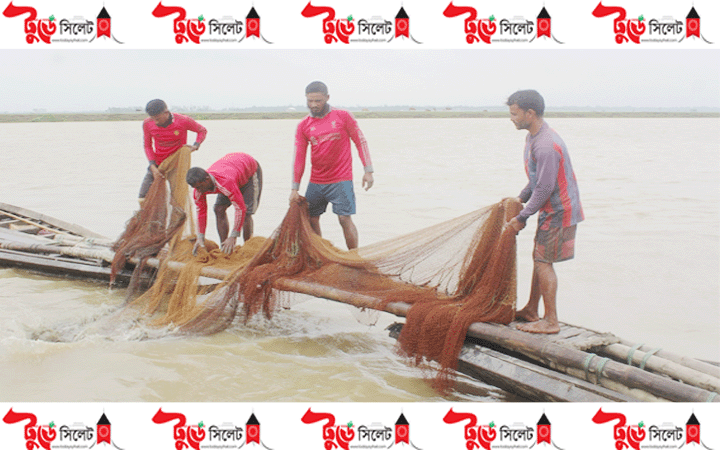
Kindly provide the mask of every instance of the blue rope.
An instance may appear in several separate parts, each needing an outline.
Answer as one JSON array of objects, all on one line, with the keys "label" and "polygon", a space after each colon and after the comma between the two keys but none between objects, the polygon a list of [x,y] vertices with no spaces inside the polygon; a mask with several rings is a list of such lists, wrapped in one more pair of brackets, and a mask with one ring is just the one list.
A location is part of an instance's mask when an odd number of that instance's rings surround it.
[{"label": "blue rope", "polygon": [[632,366],[633,356],[635,351],[644,344],[636,344],[629,350],[627,364],[630,366]]},{"label": "blue rope", "polygon": [[646,364],[646,363],[651,356],[660,350],[662,350],[660,348],[656,348],[646,353],[639,367],[643,371]]},{"label": "blue rope", "polygon": [[595,384],[599,384],[601,375],[605,365],[609,360],[609,358],[602,358],[601,362],[596,366],[596,380]]},{"label": "blue rope", "polygon": [[589,369],[590,363],[592,360],[596,355],[592,353],[590,353],[586,358],[583,364],[583,366],[585,373],[585,377],[586,381],[590,381],[589,373]]}]

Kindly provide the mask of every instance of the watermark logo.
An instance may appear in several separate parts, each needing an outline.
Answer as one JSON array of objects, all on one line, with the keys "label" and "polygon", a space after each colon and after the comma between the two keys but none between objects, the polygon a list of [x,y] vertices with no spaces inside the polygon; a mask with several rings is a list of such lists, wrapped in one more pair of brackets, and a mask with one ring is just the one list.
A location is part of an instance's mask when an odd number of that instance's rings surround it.
[{"label": "watermark logo", "polygon": [[37,19],[37,12],[35,8],[24,6],[17,6],[10,2],[3,12],[4,16],[10,18],[21,16],[27,14],[24,21],[24,31],[26,35],[26,43],[33,44],[41,41],[50,44],[52,35],[57,31],[57,24],[53,14],[46,19]]},{"label": "watermark logo", "polygon": [[337,424],[334,414],[323,412],[313,412],[310,407],[301,419],[303,423],[308,424],[323,423],[322,432],[323,445],[325,449],[333,449],[337,448],[345,450],[374,449],[387,449],[396,446],[408,447],[420,450],[413,443],[410,436],[410,424],[402,412],[393,426],[388,425],[381,422],[374,422],[368,425],[362,424],[357,426],[351,421],[345,424]]},{"label": "watermark logo", "polygon": [[451,408],[442,420],[447,424],[453,424],[464,423],[464,436],[466,448],[471,449],[481,448],[488,450],[506,448],[529,449],[538,446],[545,446],[562,450],[552,440],[551,424],[544,412],[535,427],[530,426],[518,422],[511,424],[496,424],[493,420],[487,424],[479,424],[476,414],[455,411]]},{"label": "watermark logo", "polygon": [[612,436],[615,442],[614,447],[619,450],[630,448],[637,450],[647,450],[661,448],[670,450],[674,449],[700,447],[711,450],[700,438],[700,424],[695,414],[691,413],[686,423],[679,425],[667,421],[660,424],[652,424],[648,425],[641,421],[636,425],[632,424],[628,425],[628,421],[625,415],[621,413],[603,411],[601,407],[591,420],[597,424],[614,423]]},{"label": "watermark logo", "polygon": [[37,425],[37,417],[31,413],[14,412],[12,408],[4,416],[3,421],[8,424],[15,424],[27,421],[24,426],[24,437],[27,449],[42,448],[46,450],[51,450],[51,444],[57,437],[57,430],[54,422],[44,425]]},{"label": "watermark logo", "polygon": [[38,19],[37,11],[31,7],[14,5],[11,1],[2,14],[9,18],[25,16],[24,25],[25,38],[28,44],[43,42],[47,44],[56,43],[90,43],[99,38],[110,39],[120,44],[124,44],[113,35],[111,27],[112,19],[107,9],[103,6],[95,21],[85,19],[82,15],[69,18],[56,19],[55,15],[51,15],[46,19]]},{"label": "watermark logo", "polygon": [[421,44],[413,36],[410,30],[410,17],[402,5],[392,21],[377,15],[367,18],[362,18],[358,20],[351,14],[346,17],[337,18],[334,8],[327,6],[315,6],[309,1],[301,12],[302,16],[308,18],[322,17],[322,27],[323,37],[326,44],[341,43],[345,44],[358,43],[388,43],[396,39],[408,39],[416,43]]},{"label": "watermark logo", "polygon": [[683,21],[672,16],[664,16],[660,18],[652,18],[648,20],[642,13],[636,18],[629,18],[626,9],[620,6],[604,6],[601,0],[592,12],[593,16],[598,18],[613,17],[613,30],[616,44],[633,43],[637,44],[646,43],[679,43],[686,39],[700,39],[707,43],[712,44],[700,33],[700,17],[693,5]]},{"label": "watermark logo", "polygon": [[221,448],[228,449],[239,449],[247,445],[264,448],[270,450],[261,440],[260,423],[253,412],[243,428],[230,422],[224,422],[218,425],[214,424],[206,425],[202,420],[196,424],[189,424],[185,415],[181,413],[171,412],[164,412],[161,407],[153,417],[152,421],[157,424],[173,423],[173,438],[175,442],[175,448],[182,449],[190,448],[196,450]]},{"label": "watermark logo", "polygon": [[488,45],[494,42],[515,43],[530,43],[540,38],[553,40],[559,44],[563,44],[552,34],[552,18],[544,5],[534,22],[521,16],[516,16],[512,18],[496,18],[494,14],[487,17],[478,18],[478,13],[475,8],[468,6],[457,6],[451,1],[443,12],[444,17],[453,18],[464,16],[464,30],[466,42],[472,44],[483,42]]},{"label": "watermark logo", "polygon": [[175,43],[180,44],[192,43],[196,44],[207,43],[240,43],[247,38],[260,39],[267,43],[272,44],[261,34],[261,18],[253,5],[243,21],[230,16],[224,16],[217,18],[206,19],[203,13],[196,17],[189,18],[185,8],[178,6],[168,6],[159,2],[152,12],[153,16],[157,18],[173,17],[173,31],[175,35]]},{"label": "watermark logo", "polygon": [[84,449],[99,448],[107,446],[120,450],[124,450],[117,446],[111,437],[111,423],[103,412],[95,428],[80,422],[76,422],[70,425],[56,425],[53,420],[46,425],[38,425],[37,417],[33,413],[17,412],[11,408],[2,420],[8,424],[25,423],[24,430],[25,448],[30,449],[39,449],[50,450],[64,448]]}]

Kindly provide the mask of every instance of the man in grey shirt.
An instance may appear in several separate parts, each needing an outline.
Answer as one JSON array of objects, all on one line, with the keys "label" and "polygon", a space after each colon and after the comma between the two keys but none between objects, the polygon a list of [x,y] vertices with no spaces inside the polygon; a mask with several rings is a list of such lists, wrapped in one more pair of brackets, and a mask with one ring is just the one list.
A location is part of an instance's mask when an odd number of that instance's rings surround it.
[{"label": "man in grey shirt", "polygon": [[[552,334],[560,332],[556,306],[557,278],[552,263],[573,259],[576,226],[584,217],[575,176],[566,145],[560,137],[544,120],[544,98],[535,90],[524,90],[512,94],[507,101],[511,118],[517,129],[528,130],[524,152],[524,163],[529,182],[519,195],[519,200],[526,205],[519,214],[506,224],[517,233],[525,227],[527,219],[532,215],[539,212],[533,255],[534,264],[530,296],[527,306],[516,312],[516,319],[529,323],[519,325],[518,329],[526,332]],[[544,317],[540,319],[538,311],[541,296],[544,304]]]}]

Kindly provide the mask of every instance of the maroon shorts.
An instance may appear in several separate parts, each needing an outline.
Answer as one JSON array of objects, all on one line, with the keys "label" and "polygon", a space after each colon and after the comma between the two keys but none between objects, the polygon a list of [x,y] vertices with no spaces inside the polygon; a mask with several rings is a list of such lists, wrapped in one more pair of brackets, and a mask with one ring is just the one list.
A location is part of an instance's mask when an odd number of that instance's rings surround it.
[{"label": "maroon shorts", "polygon": [[535,244],[533,252],[533,257],[535,261],[549,263],[558,262],[568,260],[574,258],[574,247],[576,231],[576,225],[563,228],[538,229],[535,238]]}]

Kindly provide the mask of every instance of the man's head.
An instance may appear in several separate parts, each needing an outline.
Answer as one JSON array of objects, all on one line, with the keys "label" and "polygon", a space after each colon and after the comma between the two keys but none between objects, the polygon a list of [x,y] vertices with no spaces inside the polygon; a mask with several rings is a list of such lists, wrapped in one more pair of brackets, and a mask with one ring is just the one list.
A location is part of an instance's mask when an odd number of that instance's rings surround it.
[{"label": "man's head", "polygon": [[186,175],[186,182],[195,189],[202,193],[209,192],[214,190],[214,183],[212,179],[208,173],[203,169],[198,167],[194,167],[189,169]]},{"label": "man's head", "polygon": [[307,86],[305,90],[307,105],[313,116],[320,114],[323,110],[329,99],[328,88],[322,81],[314,81]]},{"label": "man's head", "polygon": [[544,113],[545,105],[543,97],[536,90],[521,90],[512,94],[508,99],[506,103],[510,110],[511,121],[514,123],[517,129],[529,129],[537,121],[541,120]]},{"label": "man's head", "polygon": [[166,104],[163,100],[159,99],[156,99],[149,101],[146,107],[146,112],[157,125],[163,127],[168,126],[171,122],[171,115],[168,109]]}]

